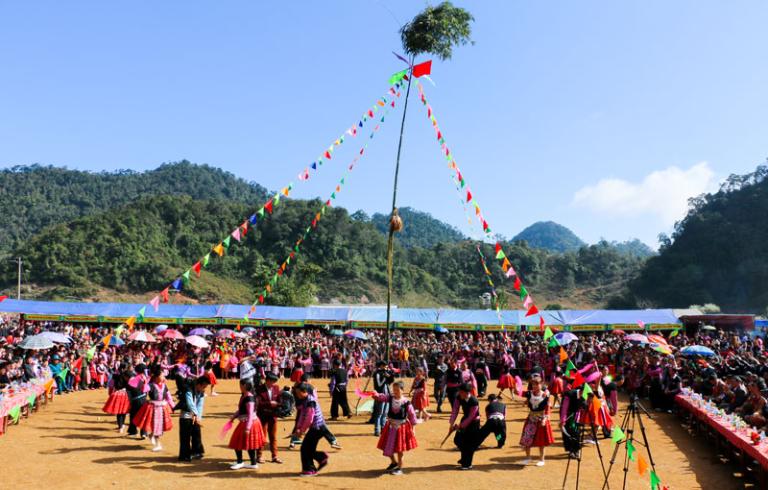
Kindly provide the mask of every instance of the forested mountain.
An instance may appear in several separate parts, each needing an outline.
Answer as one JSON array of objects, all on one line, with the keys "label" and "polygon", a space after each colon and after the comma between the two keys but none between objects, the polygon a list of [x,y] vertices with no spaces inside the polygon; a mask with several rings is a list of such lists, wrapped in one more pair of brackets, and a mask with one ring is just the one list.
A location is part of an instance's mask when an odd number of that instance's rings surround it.
[{"label": "forested mountain", "polygon": [[677,224],[671,238],[664,239],[659,255],[650,259],[639,278],[632,283],[629,303],[675,307],[685,307],[692,304],[716,303],[725,311],[750,311],[763,313],[768,303],[768,166],[763,165],[754,172],[743,176],[731,175],[716,193],[704,195],[691,200],[691,208],[685,218]]},{"label": "forested mountain", "polygon": [[544,222],[537,222],[529,226],[515,236],[511,241],[526,241],[531,247],[544,249],[553,252],[570,252],[575,251],[586,245],[582,240],[566,227],[557,223],[550,221]]},{"label": "forested mountain", "polygon": [[[102,289],[137,294],[157,292],[185,270],[254,211],[254,207],[232,201],[194,200],[186,196],[147,197],[107,212],[48,227],[14,251],[28,263],[25,281],[46,289],[43,296],[61,299],[90,298]],[[274,304],[306,305],[314,301],[379,302],[385,300],[385,260],[386,238],[372,223],[351,218],[343,208],[330,208],[310,236],[267,302]],[[214,257],[200,280],[194,279],[184,295],[206,302],[252,302],[309,224],[321,205],[320,201],[287,200],[245,236],[242,243],[233,242],[223,259]],[[549,300],[567,306],[600,304],[636,273],[642,261],[621,255],[605,243],[564,254],[554,254],[519,243],[507,243],[504,248],[531,291],[545,307]],[[478,297],[488,290],[475,242],[465,241],[440,243],[430,248],[396,246],[395,288],[397,302],[404,306],[432,306],[479,307]],[[487,261],[508,307],[519,307],[519,301],[512,296],[496,260]],[[13,286],[16,277],[13,262],[0,263],[0,290]],[[481,249],[486,257],[493,257],[493,244],[482,244]]]},{"label": "forested mountain", "polygon": [[225,171],[205,165],[194,165],[186,161],[163,165],[156,169],[144,172],[125,171],[93,173],[49,166],[19,166],[0,171],[0,254],[16,248],[21,241],[31,236],[46,226],[65,222],[128,203],[145,196],[164,195],[188,195],[196,199],[224,199],[238,202],[253,203],[264,200],[267,190],[255,183],[249,183]]},{"label": "forested mountain", "polygon": [[[454,227],[434,218],[431,214],[419,211],[409,207],[398,208],[398,214],[403,219],[404,227],[397,237],[398,242],[406,248],[417,247],[431,247],[439,243],[456,242],[467,238]],[[388,233],[390,215],[377,213],[372,216],[371,221],[381,233]],[[366,219],[363,215],[354,215],[357,219]]]}]

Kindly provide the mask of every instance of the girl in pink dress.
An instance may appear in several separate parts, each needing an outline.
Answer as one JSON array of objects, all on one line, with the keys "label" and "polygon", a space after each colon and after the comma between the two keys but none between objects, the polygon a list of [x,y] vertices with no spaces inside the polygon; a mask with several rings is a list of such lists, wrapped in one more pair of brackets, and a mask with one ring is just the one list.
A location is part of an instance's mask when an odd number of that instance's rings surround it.
[{"label": "girl in pink dress", "polygon": [[386,472],[395,475],[402,474],[403,453],[418,447],[413,427],[418,423],[412,403],[403,396],[404,385],[403,381],[396,381],[392,386],[392,394],[378,394],[374,396],[374,400],[388,405],[387,423],[381,433],[378,443],[377,448],[383,451],[384,456],[388,456],[391,460],[391,464],[387,467]]},{"label": "girl in pink dress", "polygon": [[424,420],[428,420],[431,416],[427,411],[429,407],[429,397],[427,393],[427,380],[425,376],[425,372],[423,368],[417,368],[415,377],[411,388],[411,392],[414,409],[416,410],[418,417]]}]

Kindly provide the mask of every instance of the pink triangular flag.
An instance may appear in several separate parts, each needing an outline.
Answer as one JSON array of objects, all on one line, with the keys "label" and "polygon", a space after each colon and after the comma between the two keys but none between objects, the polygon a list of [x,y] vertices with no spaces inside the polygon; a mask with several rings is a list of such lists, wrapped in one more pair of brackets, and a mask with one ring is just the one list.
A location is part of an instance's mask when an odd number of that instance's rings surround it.
[{"label": "pink triangular flag", "polygon": [[506,273],[506,277],[509,278],[510,278],[516,275],[516,272],[512,266],[511,265]]},{"label": "pink triangular flag", "polygon": [[524,308],[528,309],[533,302],[533,301],[530,295],[527,295],[525,298],[523,303],[524,307]]},{"label": "pink triangular flag", "polygon": [[240,231],[239,227],[235,229],[231,234],[232,237],[239,242],[241,238]]},{"label": "pink triangular flag", "polygon": [[149,303],[153,308],[155,312],[157,312],[159,308],[160,298],[159,296],[155,296]]}]

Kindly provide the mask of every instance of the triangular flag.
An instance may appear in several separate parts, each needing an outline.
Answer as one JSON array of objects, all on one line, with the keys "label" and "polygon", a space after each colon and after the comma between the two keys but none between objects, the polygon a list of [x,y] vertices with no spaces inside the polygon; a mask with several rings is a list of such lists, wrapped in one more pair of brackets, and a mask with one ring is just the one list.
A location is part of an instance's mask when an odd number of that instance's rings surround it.
[{"label": "triangular flag", "polygon": [[518,291],[520,291],[522,287],[522,284],[519,278],[519,277],[516,276],[513,284],[513,288]]},{"label": "triangular flag", "polygon": [[230,245],[231,241],[231,237],[229,236],[222,241],[222,243],[225,249],[228,249]]},{"label": "triangular flag", "polygon": [[526,317],[532,316],[540,312],[539,311],[534,303],[529,309],[528,309],[528,310],[526,314]]},{"label": "triangular flag", "polygon": [[263,207],[257,211],[257,215],[263,218],[264,218],[265,214],[265,208]]},{"label": "triangular flag", "polygon": [[511,267],[511,263],[505,256],[502,262],[502,269],[504,273],[507,273],[510,267]]},{"label": "triangular flag", "polygon": [[86,358],[89,362],[94,357],[96,353],[97,347],[98,346],[94,345],[86,351]]},{"label": "triangular flag", "polygon": [[626,436],[625,435],[621,428],[617,425],[615,425],[611,432],[611,439],[614,444],[617,444],[624,440]]},{"label": "triangular flag", "polygon": [[574,382],[572,386],[573,389],[580,387],[580,386],[584,385],[585,381],[584,377],[577,371],[575,371],[574,376]]},{"label": "triangular flag", "polygon": [[413,77],[417,77],[416,78],[431,74],[431,70],[432,60],[428,60],[428,61],[421,63],[417,65],[413,66],[412,73]]},{"label": "triangular flag", "polygon": [[273,201],[270,199],[265,205],[263,209],[266,209],[267,212],[271,214],[273,211]]},{"label": "triangular flag", "polygon": [[257,216],[258,215],[254,214],[250,216],[249,220],[252,225],[256,225],[257,223]]},{"label": "triangular flag", "polygon": [[467,202],[473,201],[472,200],[472,195],[470,191],[468,189],[467,194]]},{"label": "triangular flag", "polygon": [[679,335],[679,329],[677,328],[673,330],[673,331],[669,336],[670,339]]},{"label": "triangular flag", "polygon": [[203,267],[207,267],[209,263],[210,259],[210,253],[208,253],[203,257],[202,261],[202,265]]},{"label": "triangular flag", "polygon": [[[406,69],[392,75],[389,80],[389,84],[392,85],[396,84],[398,82],[404,78],[407,74],[408,69]],[[362,124],[360,124],[360,127],[362,127]]]},{"label": "triangular flag", "polygon": [[561,347],[560,346],[559,361],[561,363],[565,362],[568,358],[567,352]]},{"label": "triangular flag", "polygon": [[632,440],[628,440],[626,444],[627,451],[628,457],[631,461],[635,461],[636,460],[635,455],[636,448],[634,446]]},{"label": "triangular flag", "polygon": [[519,291],[519,296],[521,300],[524,300],[528,293],[525,287],[524,286],[520,286]]},{"label": "triangular flag", "polygon": [[235,239],[236,241],[240,242],[241,238],[240,232],[240,228],[238,227],[231,233],[231,237]]},{"label": "triangular flag", "polygon": [[180,278],[178,278],[174,280],[171,287],[174,289],[179,290],[183,289],[182,288],[182,279]]},{"label": "triangular flag", "polygon": [[9,297],[6,295],[1,295],[0,298],[0,302],[1,302],[7,299]]},{"label": "triangular flag", "polygon": [[554,337],[552,337],[549,342],[547,346],[549,348],[556,348],[560,346],[560,345],[556,338]]},{"label": "triangular flag", "polygon": [[661,483],[659,478],[656,473],[655,470],[651,470],[650,475],[650,480],[651,490],[656,490],[660,484]]},{"label": "triangular flag", "polygon": [[188,284],[190,281],[190,273],[191,271],[189,269],[182,274],[182,278],[185,284]]},{"label": "triangular flag", "polygon": [[570,372],[572,371],[576,371],[576,367],[572,362],[571,360],[568,360],[566,366],[565,376],[570,376]]},{"label": "triangular flag", "polygon": [[135,316],[131,316],[125,322],[129,329],[133,329],[136,322],[136,318]]},{"label": "triangular flag", "polygon": [[582,392],[582,398],[585,400],[587,400],[589,395],[593,393],[593,391],[589,385],[587,384],[585,384],[583,389]]},{"label": "triangular flag", "polygon": [[58,376],[62,381],[66,379],[66,378],[69,373],[69,369],[67,368],[65,368],[57,374],[57,378]]},{"label": "triangular flag", "polygon": [[157,312],[159,308],[160,298],[159,296],[155,296],[149,303],[153,308],[155,312]]},{"label": "triangular flag", "polygon": [[550,328],[548,327],[546,327],[543,337],[543,340],[548,340],[549,338],[554,336],[554,334]]},{"label": "triangular flag", "polygon": [[640,476],[644,476],[649,467],[648,463],[642,455],[641,454],[638,458],[637,464],[638,468],[638,472]]},{"label": "triangular flag", "polygon": [[201,273],[201,262],[199,261],[192,266],[192,270],[195,272],[197,277],[200,277]]},{"label": "triangular flag", "polygon": [[499,250],[496,255],[496,259],[500,260],[506,258],[506,256],[503,250]]},{"label": "triangular flag", "polygon": [[8,416],[10,416],[14,423],[17,423],[20,416],[21,411],[21,407],[22,406],[18,405],[7,411]]},{"label": "triangular flag", "polygon": [[146,311],[146,306],[143,306],[139,311],[137,317],[137,319],[138,323],[142,323],[144,319]]},{"label": "triangular flag", "polygon": [[545,321],[543,317],[544,316],[540,316],[539,321],[540,319],[540,330],[543,330],[545,326]]},{"label": "triangular flag", "polygon": [[220,243],[213,247],[213,251],[219,255],[220,257],[224,255],[224,248],[222,245],[222,243]]},{"label": "triangular flag", "polygon": [[169,301],[169,287],[166,287],[165,289],[161,291],[160,296],[162,300],[164,303],[168,303]]}]

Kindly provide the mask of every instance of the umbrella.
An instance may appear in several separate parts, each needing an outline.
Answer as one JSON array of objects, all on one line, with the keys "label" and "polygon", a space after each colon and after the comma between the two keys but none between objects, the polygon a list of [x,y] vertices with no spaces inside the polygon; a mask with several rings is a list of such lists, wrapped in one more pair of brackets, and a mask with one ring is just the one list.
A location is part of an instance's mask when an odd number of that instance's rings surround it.
[{"label": "umbrella", "polygon": [[623,330],[619,329],[615,329],[611,332],[615,335],[626,335],[626,332]]},{"label": "umbrella", "polygon": [[41,335],[35,335],[24,338],[18,345],[19,348],[30,350],[39,350],[48,349],[54,347],[53,341],[46,337]]},{"label": "umbrella", "polygon": [[254,327],[248,326],[242,329],[242,333],[248,334],[254,332],[258,330]]},{"label": "umbrella", "polygon": [[633,342],[646,343],[648,343],[648,338],[644,335],[635,333],[626,336],[625,339],[626,340]]},{"label": "umbrella", "polygon": [[68,344],[72,342],[71,338],[67,335],[58,332],[44,331],[39,334],[39,335],[48,339],[55,343]]},{"label": "umbrella", "polygon": [[156,340],[154,336],[145,331],[136,331],[129,336],[128,339],[133,341],[142,342],[155,342]]},{"label": "umbrella", "polygon": [[654,350],[658,352],[666,355],[670,355],[672,354],[671,347],[665,344],[653,343],[651,345]]},{"label": "umbrella", "polygon": [[688,346],[681,349],[680,354],[687,356],[694,356],[696,355],[706,357],[711,357],[716,355],[714,351],[707,347],[699,345],[691,345],[693,346]]},{"label": "umbrella", "polygon": [[334,329],[330,331],[329,334],[333,336],[343,336],[345,332],[339,329]]},{"label": "umbrella", "polygon": [[570,332],[562,332],[555,334],[555,338],[560,345],[566,345],[574,341],[578,341],[578,337],[574,334]]},{"label": "umbrella", "polygon": [[647,336],[648,341],[652,343],[667,345],[667,341],[663,336],[659,335],[652,334]]},{"label": "umbrella", "polygon": [[205,328],[195,328],[195,329],[190,330],[189,335],[198,336],[209,336],[213,335],[213,332]]},{"label": "umbrella", "polygon": [[158,325],[155,329],[155,333],[158,334],[163,332],[169,328],[168,325],[162,324],[160,325]]},{"label": "umbrella", "polygon": [[232,338],[236,337],[235,333],[236,332],[230,329],[221,329],[216,332],[216,337],[223,338]]},{"label": "umbrella", "polygon": [[186,337],[186,342],[196,347],[203,348],[209,348],[209,343],[203,337],[196,335],[191,335]]},{"label": "umbrella", "polygon": [[710,325],[705,325],[701,327],[701,331],[702,330],[714,331],[718,329],[714,326]]},{"label": "umbrella", "polygon": [[348,330],[344,332],[344,336],[351,338],[362,340],[367,340],[367,336],[362,332],[361,331],[352,329],[353,330]]},{"label": "umbrella", "polygon": [[184,339],[184,335],[180,332],[178,330],[172,329],[165,329],[159,336],[166,339],[176,339],[180,340]]},{"label": "umbrella", "polygon": [[442,326],[439,325],[435,327],[435,331],[438,333],[448,333],[449,331],[448,329]]},{"label": "umbrella", "polygon": [[115,346],[121,346],[125,344],[125,342],[117,336],[115,335],[110,335],[106,337],[101,341],[106,344],[104,345]]}]

